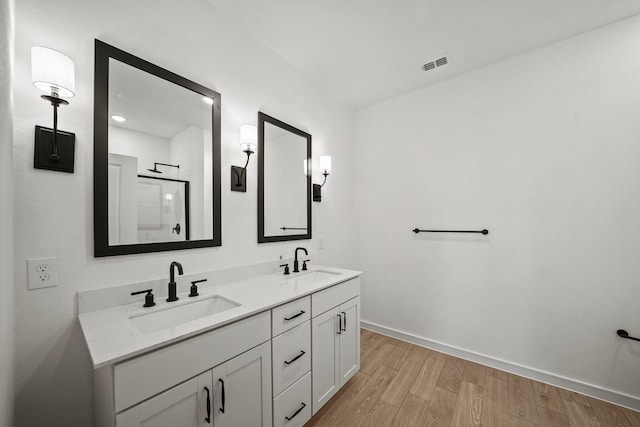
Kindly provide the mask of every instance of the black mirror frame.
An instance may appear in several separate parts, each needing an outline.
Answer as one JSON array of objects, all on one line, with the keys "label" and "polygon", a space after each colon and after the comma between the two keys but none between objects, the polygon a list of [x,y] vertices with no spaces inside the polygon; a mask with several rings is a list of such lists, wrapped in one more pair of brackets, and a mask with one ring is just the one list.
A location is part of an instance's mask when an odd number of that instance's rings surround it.
[{"label": "black mirror frame", "polygon": [[[221,97],[219,93],[142,59],[96,39],[95,44],[94,96],[94,257],[101,257],[155,252],[221,246],[222,242],[221,228]],[[215,100],[212,106],[212,158],[213,192],[212,196],[213,208],[213,238],[209,239],[174,242],[145,243],[109,246],[108,237],[108,125],[109,61],[110,57],[114,59]]]},{"label": "black mirror frame", "polygon": [[[312,136],[305,132],[262,112],[258,112],[258,243],[277,242],[308,239],[312,239],[312,214],[311,210],[312,206],[311,188],[312,176],[311,162],[312,154]],[[299,234],[276,236],[264,236],[264,169],[264,123],[269,123],[273,125],[305,138],[307,142],[307,181],[306,185],[307,189],[307,233]]]}]

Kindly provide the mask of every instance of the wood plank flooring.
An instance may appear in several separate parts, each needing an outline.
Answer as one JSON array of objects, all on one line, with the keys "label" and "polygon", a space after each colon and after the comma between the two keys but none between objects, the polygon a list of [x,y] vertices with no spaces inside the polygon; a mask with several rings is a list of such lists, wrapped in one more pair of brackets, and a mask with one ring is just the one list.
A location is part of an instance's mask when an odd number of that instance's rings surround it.
[{"label": "wood plank flooring", "polygon": [[640,427],[640,413],[589,397],[457,358],[362,329],[361,334],[361,369],[305,426],[310,427],[333,426],[384,426],[501,427]]}]

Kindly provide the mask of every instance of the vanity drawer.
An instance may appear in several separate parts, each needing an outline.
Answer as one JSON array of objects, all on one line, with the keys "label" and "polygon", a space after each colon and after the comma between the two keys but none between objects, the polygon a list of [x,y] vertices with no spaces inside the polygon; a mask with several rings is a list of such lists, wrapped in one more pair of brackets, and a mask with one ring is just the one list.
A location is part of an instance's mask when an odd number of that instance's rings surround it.
[{"label": "vanity drawer", "polygon": [[311,369],[311,356],[310,321],[307,321],[302,324],[281,334],[279,336],[272,339],[272,358],[273,396],[277,396],[283,391]]},{"label": "vanity drawer", "polygon": [[310,319],[310,296],[307,296],[272,309],[272,336],[274,337],[292,328],[297,326]]},{"label": "vanity drawer", "polygon": [[274,399],[273,412],[274,419],[273,427],[299,427],[304,425],[311,417],[311,374],[309,371],[305,376],[297,381],[281,394]]},{"label": "vanity drawer", "polygon": [[320,291],[312,295],[312,315],[315,317],[339,305],[348,300],[352,299],[360,294],[360,277],[355,278]]}]

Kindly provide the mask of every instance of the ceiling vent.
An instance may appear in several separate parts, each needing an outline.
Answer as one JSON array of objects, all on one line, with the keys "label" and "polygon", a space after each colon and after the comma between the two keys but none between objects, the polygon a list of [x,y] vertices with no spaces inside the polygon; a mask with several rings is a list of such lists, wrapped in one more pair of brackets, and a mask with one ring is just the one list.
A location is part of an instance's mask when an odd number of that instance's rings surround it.
[{"label": "ceiling vent", "polygon": [[424,64],[422,67],[424,71],[428,71],[434,69],[435,69],[436,66],[434,62],[431,62]]},{"label": "ceiling vent", "polygon": [[422,65],[422,69],[425,71],[429,71],[434,69],[448,64],[448,60],[446,56],[433,61],[429,62]]}]

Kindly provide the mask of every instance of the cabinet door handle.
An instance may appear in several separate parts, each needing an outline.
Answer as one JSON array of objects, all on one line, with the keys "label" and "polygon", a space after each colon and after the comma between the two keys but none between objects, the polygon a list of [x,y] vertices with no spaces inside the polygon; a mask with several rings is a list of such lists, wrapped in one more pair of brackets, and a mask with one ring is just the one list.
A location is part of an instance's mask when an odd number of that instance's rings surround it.
[{"label": "cabinet door handle", "polygon": [[290,317],[285,317],[284,319],[285,321],[289,321],[301,316],[306,313],[305,312],[304,310],[301,310],[299,313]]},{"label": "cabinet door handle", "polygon": [[224,381],[221,379],[219,379],[219,382],[222,383],[221,397],[222,403],[222,407],[220,408],[219,409],[220,412],[224,414],[225,412],[225,388]]},{"label": "cabinet door handle", "polygon": [[299,355],[298,355],[289,361],[284,361],[285,364],[288,365],[294,362],[300,358],[305,354],[305,351],[301,350]]},{"label": "cabinet door handle", "polygon": [[307,405],[303,402],[301,402],[301,404],[302,406],[296,410],[296,412],[289,417],[290,416],[285,416],[285,419],[288,421],[292,420],[292,419],[300,413],[306,406]]},{"label": "cabinet door handle", "polygon": [[346,332],[347,328],[347,317],[345,312],[342,312],[344,325],[344,328],[341,330]]},{"label": "cabinet door handle", "polygon": [[210,392],[208,388],[209,387],[204,387],[205,392],[206,390],[207,396],[206,404],[207,410],[207,416],[205,419],[206,422],[210,424],[211,422],[211,407]]},{"label": "cabinet door handle", "polygon": [[337,315],[338,319],[338,329],[337,334],[341,334],[342,332],[342,316],[339,314]]}]

